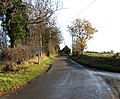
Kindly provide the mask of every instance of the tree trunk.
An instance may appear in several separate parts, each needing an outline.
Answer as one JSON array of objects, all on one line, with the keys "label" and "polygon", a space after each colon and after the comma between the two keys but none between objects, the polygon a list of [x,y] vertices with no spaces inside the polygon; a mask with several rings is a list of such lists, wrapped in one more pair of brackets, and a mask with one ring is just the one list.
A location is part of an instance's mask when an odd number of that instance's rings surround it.
[{"label": "tree trunk", "polygon": [[11,43],[10,47],[13,48],[15,48],[15,40],[11,39],[10,41]]}]

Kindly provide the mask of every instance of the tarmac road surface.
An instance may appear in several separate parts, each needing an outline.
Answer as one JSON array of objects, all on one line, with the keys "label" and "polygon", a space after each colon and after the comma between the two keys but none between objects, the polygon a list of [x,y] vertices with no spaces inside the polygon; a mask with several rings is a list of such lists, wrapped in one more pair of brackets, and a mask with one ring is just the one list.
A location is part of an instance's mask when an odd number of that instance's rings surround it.
[{"label": "tarmac road surface", "polygon": [[27,85],[26,86],[21,88],[4,96],[0,97],[0,99],[115,99],[112,93],[112,92],[106,83],[98,76],[93,74],[86,69],[82,66],[66,57],[59,57],[55,62],[51,68],[48,72],[38,77],[33,80]]}]

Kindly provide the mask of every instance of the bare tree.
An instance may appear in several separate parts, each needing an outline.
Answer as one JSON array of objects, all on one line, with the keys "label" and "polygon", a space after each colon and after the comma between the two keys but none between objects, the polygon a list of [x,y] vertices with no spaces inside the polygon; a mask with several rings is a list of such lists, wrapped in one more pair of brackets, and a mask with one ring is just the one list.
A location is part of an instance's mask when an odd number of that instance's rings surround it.
[{"label": "bare tree", "polygon": [[6,33],[4,31],[0,30],[0,51],[3,51],[3,49],[7,48],[8,44],[7,42],[8,38],[6,35]]},{"label": "bare tree", "polygon": [[[26,1],[30,4],[27,4],[27,6],[29,14],[29,24],[35,24],[43,22],[45,22],[45,23],[49,21],[50,18],[58,9],[59,11],[60,1],[56,0],[58,1],[50,0],[35,0],[31,1],[32,2]],[[32,3],[33,1],[34,3],[35,4]]]},{"label": "bare tree", "polygon": [[44,52],[49,50],[49,46],[48,48],[50,41],[49,43],[50,36],[51,38],[54,34],[55,35],[57,34],[53,32],[53,28],[55,27],[55,22],[50,22],[52,17],[57,10],[59,10],[60,2],[61,1],[51,0],[38,0],[40,1],[36,0],[31,1],[29,0],[24,0],[24,1],[26,4],[28,12],[28,17],[29,15],[28,22],[28,26],[30,30],[30,33],[28,33],[27,37],[26,37],[30,44],[28,44],[35,48],[37,47],[38,48],[42,48]]},{"label": "bare tree", "polygon": [[2,49],[7,48],[8,44],[8,39],[7,34],[5,21],[6,17],[5,14],[6,16],[7,9],[11,7],[11,0],[0,0],[0,22],[1,20],[0,27],[0,50],[4,50]]}]

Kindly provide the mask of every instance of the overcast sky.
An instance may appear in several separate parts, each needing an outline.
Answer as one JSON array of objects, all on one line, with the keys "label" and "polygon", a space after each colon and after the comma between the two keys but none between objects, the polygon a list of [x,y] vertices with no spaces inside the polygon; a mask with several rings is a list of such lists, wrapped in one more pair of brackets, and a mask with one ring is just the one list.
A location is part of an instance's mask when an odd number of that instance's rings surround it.
[{"label": "overcast sky", "polygon": [[[94,36],[94,39],[90,40],[88,43],[88,49],[86,50],[93,51],[100,51],[98,52],[104,51],[108,51],[113,50],[116,52],[120,52],[120,32],[120,0],[62,0],[63,4],[63,9],[57,12],[58,22],[61,28],[63,35],[64,39],[65,39],[63,43],[61,44],[61,48],[65,47],[63,46],[65,45],[69,45],[67,46],[71,47],[71,38],[69,32],[67,32],[67,25],[70,25],[72,21],[73,21],[77,18],[85,19],[90,21],[92,23],[93,27],[96,27],[98,31]],[[89,7],[87,6],[90,4],[91,4]]]}]

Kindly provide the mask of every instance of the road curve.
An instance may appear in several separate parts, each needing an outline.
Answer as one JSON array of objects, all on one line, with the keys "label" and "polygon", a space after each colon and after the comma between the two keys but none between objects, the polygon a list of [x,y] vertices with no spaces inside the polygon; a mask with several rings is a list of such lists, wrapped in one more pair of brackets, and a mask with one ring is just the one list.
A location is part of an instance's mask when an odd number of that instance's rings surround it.
[{"label": "road curve", "polygon": [[94,75],[80,65],[75,62],[71,60],[66,57],[59,57],[61,58],[57,58],[57,59],[50,70],[46,73],[38,77],[32,81],[26,86],[21,88],[18,90],[14,92],[12,92],[4,96],[0,97],[0,99],[114,99],[114,97],[110,89],[107,85],[99,76],[95,75]]}]

